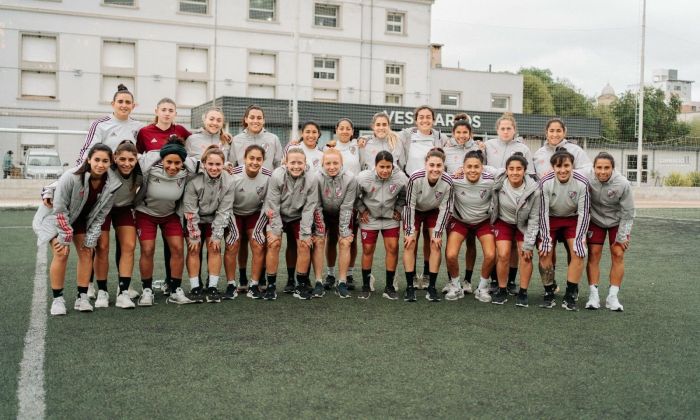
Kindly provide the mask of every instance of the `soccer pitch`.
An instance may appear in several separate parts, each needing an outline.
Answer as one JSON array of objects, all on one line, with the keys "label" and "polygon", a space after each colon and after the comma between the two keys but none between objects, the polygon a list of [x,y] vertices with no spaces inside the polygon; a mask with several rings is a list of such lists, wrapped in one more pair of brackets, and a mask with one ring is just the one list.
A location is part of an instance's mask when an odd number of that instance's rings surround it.
[{"label": "soccer pitch", "polygon": [[[50,286],[46,295],[44,361],[26,378],[46,394],[28,397],[47,418],[188,418],[261,417],[366,418],[385,417],[496,418],[694,418],[700,408],[698,278],[700,270],[700,209],[658,210],[645,209],[636,220],[631,247],[626,256],[626,276],[619,296],[626,312],[545,310],[536,307],[542,300],[540,283],[535,271],[528,309],[515,308],[512,296],[505,306],[480,303],[470,295],[457,302],[429,303],[420,291],[418,303],[391,302],[374,293],[369,301],[332,296],[302,302],[282,293],[276,302],[255,301],[241,296],[219,304],[167,305],[159,292],[155,306],[127,311],[113,307],[117,280],[112,266],[110,274],[110,308],[83,315],[72,310],[75,287],[75,253],[73,249],[66,280],[67,317],[49,318]],[[23,352],[37,343],[24,343],[30,323],[36,260],[36,239],[30,227],[33,211],[0,211],[3,306],[0,328],[2,334],[0,418],[14,418],[19,414],[18,385]],[[379,250],[373,265],[379,288],[383,287],[383,253]],[[601,298],[607,296],[607,249],[602,264]],[[583,308],[588,294],[584,275],[578,307]],[[557,282],[564,283],[564,266],[557,267]],[[400,292],[404,288],[402,267],[399,263]],[[285,284],[286,275],[281,268],[278,283]],[[566,261],[563,248],[559,246],[559,261]],[[445,283],[444,264],[438,287]],[[133,285],[141,287],[137,273]],[[158,256],[156,270],[163,270]]]}]

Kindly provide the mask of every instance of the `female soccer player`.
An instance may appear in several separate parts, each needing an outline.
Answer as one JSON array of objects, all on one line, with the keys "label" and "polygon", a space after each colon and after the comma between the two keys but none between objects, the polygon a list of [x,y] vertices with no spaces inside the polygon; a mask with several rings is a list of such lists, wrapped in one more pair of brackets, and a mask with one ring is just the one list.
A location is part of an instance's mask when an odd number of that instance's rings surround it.
[{"label": "female soccer player", "polygon": [[159,226],[165,238],[165,242],[171,253],[169,264],[171,275],[171,292],[166,302],[180,304],[192,303],[181,287],[184,264],[184,238],[181,220],[177,212],[188,180],[197,174],[199,165],[195,158],[187,158],[187,153],[182,138],[174,136],[157,152],[152,151],[142,155],[139,162],[143,175],[142,185],[137,194],[135,212],[135,217],[141,253],[139,263],[143,292],[138,302],[138,306],[153,306],[152,280],[156,233]]},{"label": "female soccer player", "polygon": [[160,150],[163,146],[167,144],[169,138],[173,135],[186,140],[191,134],[188,130],[174,122],[177,115],[176,104],[171,98],[162,98],[158,103],[155,112],[155,117],[153,123],[142,128],[138,133],[136,145],[139,152],[143,154],[148,151]]},{"label": "female soccer player", "polygon": [[240,278],[238,291],[254,299],[262,298],[259,283],[261,279],[265,255],[265,245],[252,240],[254,231],[259,220],[272,172],[262,166],[266,155],[262,146],[253,144],[247,147],[244,154],[244,164],[233,169],[233,177],[235,196],[232,209],[234,218],[230,227],[230,232],[235,232],[239,240],[234,241],[232,245],[227,245],[224,258],[224,262],[227,279],[227,288],[224,294],[224,299],[233,299],[237,291],[235,284],[236,260],[242,243],[249,243],[252,254],[251,281],[257,287],[249,288],[247,279]]},{"label": "female soccer player", "polygon": [[373,114],[371,125],[374,134],[368,138],[362,138],[358,139],[358,144],[360,148],[360,161],[363,170],[374,170],[377,154],[382,151],[387,151],[392,154],[394,168],[403,170],[404,150],[398,136],[391,129],[389,116],[383,112]]},{"label": "female soccer player", "polygon": [[[286,165],[276,169],[271,176],[261,218],[269,220],[266,237],[267,241],[266,270],[267,288],[263,297],[267,300],[276,300],[276,276],[283,232],[287,234],[287,242],[296,241],[298,252],[296,266],[297,285],[293,296],[303,300],[310,300],[309,281],[310,251],[312,243],[312,228],[314,215],[318,202],[317,182],[311,171],[307,170],[306,158],[302,148],[295,147],[289,149],[286,156]],[[262,244],[265,240],[260,229],[255,231],[255,240]],[[251,283],[251,290],[258,287]],[[256,226],[261,227],[262,222]]]},{"label": "female soccer player", "polygon": [[234,136],[229,153],[228,160],[232,165],[243,165],[245,152],[248,146],[255,144],[260,145],[265,151],[265,161],[263,166],[267,169],[271,171],[280,166],[283,155],[283,149],[279,139],[276,135],[265,130],[265,116],[262,108],[256,105],[249,105],[243,115],[242,122],[243,132]]},{"label": "female soccer player", "polygon": [[558,118],[552,118],[547,123],[545,129],[546,139],[546,143],[534,153],[533,159],[537,176],[541,179],[547,174],[552,171],[552,167],[549,161],[557,148],[561,147],[565,149],[574,156],[574,169],[581,171],[583,173],[590,171],[592,165],[590,160],[586,153],[578,146],[570,142],[566,138],[566,127],[563,121]]},{"label": "female soccer player", "polygon": [[508,270],[511,259],[511,244],[515,239],[519,256],[520,286],[516,299],[516,306],[523,307],[528,307],[528,299],[527,290],[533,270],[532,259],[539,227],[539,216],[541,193],[538,183],[526,175],[528,163],[524,156],[520,152],[516,152],[506,160],[506,172],[496,177],[493,190],[492,203],[493,212],[491,218],[496,242],[497,260],[497,268],[499,289],[492,297],[492,303],[503,304],[507,301]]},{"label": "female soccer player", "polygon": [[442,149],[434,148],[428,152],[425,158],[424,169],[415,171],[409,179],[406,190],[406,198],[407,202],[403,214],[404,236],[404,245],[403,262],[406,273],[407,287],[404,300],[410,302],[416,302],[416,296],[414,284],[416,259],[416,246],[421,230],[427,231],[430,245],[429,268],[429,283],[426,298],[432,301],[439,301],[436,285],[436,281],[441,260],[442,242],[442,235],[451,217],[453,195],[452,178],[444,172],[445,155]]},{"label": "female soccer player", "polygon": [[610,286],[608,295],[606,299],[606,308],[615,311],[623,311],[623,307],[618,298],[618,294],[624,275],[624,253],[629,247],[635,209],[632,192],[628,180],[623,176],[615,171],[615,162],[613,156],[606,152],[601,152],[595,158],[593,164],[593,173],[589,178],[591,194],[591,222],[589,228],[589,254],[587,266],[587,273],[590,290],[589,299],[585,307],[589,309],[598,309],[600,305],[598,290],[598,285],[600,281],[600,262],[606,234],[609,238],[612,265],[610,271]]},{"label": "female soccer player", "polygon": [[458,255],[462,244],[467,236],[471,233],[475,235],[481,243],[483,258],[480,283],[474,294],[475,299],[484,302],[491,302],[491,297],[488,292],[488,279],[495,262],[495,241],[489,219],[491,208],[491,198],[494,179],[493,175],[483,172],[484,157],[482,151],[469,151],[465,157],[462,176],[453,178],[454,209],[452,215],[446,249],[446,261],[448,273],[450,277],[450,287],[445,297],[449,300],[455,300],[463,297],[464,293],[460,284]]},{"label": "female soccer player", "polygon": [[356,207],[359,212],[359,218],[362,241],[362,275],[363,283],[362,290],[358,297],[362,299],[369,299],[371,295],[371,288],[370,279],[376,242],[380,232],[384,238],[386,273],[386,283],[383,297],[392,300],[398,300],[398,295],[394,283],[395,273],[398,260],[398,245],[401,214],[406,203],[406,185],[408,180],[403,172],[394,170],[394,158],[390,152],[383,150],[376,154],[373,170],[362,171],[357,177],[358,185],[358,196],[356,202]]},{"label": "female soccer player", "polygon": [[320,137],[320,126],[311,120],[302,124],[301,134],[302,139],[301,143],[291,142],[287,145],[285,152],[293,147],[301,149],[306,156],[306,161],[309,168],[315,172],[321,168],[321,163],[323,156],[323,152],[318,147],[318,141]]},{"label": "female soccer player", "polygon": [[211,107],[202,115],[202,128],[196,131],[186,139],[185,145],[189,156],[200,159],[205,150],[211,145],[215,145],[219,146],[224,155],[228,155],[231,143],[231,136],[224,130],[225,120],[222,109],[218,107]]},{"label": "female soccer player", "polygon": [[555,241],[566,241],[572,251],[567,273],[567,285],[562,308],[573,311],[577,310],[575,299],[578,294],[578,285],[584,266],[584,259],[587,253],[586,237],[590,218],[590,206],[589,183],[585,176],[573,170],[574,156],[563,148],[559,148],[551,158],[550,163],[555,169],[540,180],[541,189],[539,263],[539,270],[545,290],[543,308],[552,308],[556,305],[555,296],[553,257],[553,246]]},{"label": "female soccer player", "polygon": [[[221,255],[222,241],[225,229],[228,225],[234,200],[234,184],[232,176],[223,170],[225,161],[225,155],[218,145],[210,145],[203,153],[201,159],[204,169],[187,182],[183,199],[184,215],[187,231],[187,269],[189,276],[192,300],[199,302],[217,303],[221,301],[218,285],[222,262]],[[202,241],[202,237],[206,238],[207,253],[208,285],[205,295],[199,279],[201,260],[199,249]],[[237,240],[234,233],[231,241]]]},{"label": "female soccer player", "polygon": [[89,150],[85,162],[74,170],[65,172],[59,180],[53,198],[53,207],[40,206],[33,223],[40,244],[47,242],[51,244],[53,256],[50,268],[50,280],[54,299],[50,311],[51,315],[66,315],[66,309],[63,294],[70,242],[74,243],[78,255],[77,272],[78,295],[74,305],[74,311],[91,312],[93,308],[87,295],[87,290],[93,263],[93,252],[99,238],[101,227],[114,202],[114,193],[121,185],[120,181],[109,169],[112,158],[112,151],[109,146],[98,143]]},{"label": "female soccer player", "polygon": [[405,156],[405,172],[410,176],[413,172],[423,169],[425,156],[433,147],[442,147],[447,139],[437,130],[433,128],[435,117],[435,112],[429,105],[421,105],[414,112],[415,127],[403,129],[398,135],[403,147]]}]

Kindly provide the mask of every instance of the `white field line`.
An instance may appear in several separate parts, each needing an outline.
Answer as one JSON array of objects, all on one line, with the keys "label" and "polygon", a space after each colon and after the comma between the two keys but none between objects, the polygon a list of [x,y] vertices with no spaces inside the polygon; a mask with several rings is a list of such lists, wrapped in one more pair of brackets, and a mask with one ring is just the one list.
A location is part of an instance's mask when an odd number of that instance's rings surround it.
[{"label": "white field line", "polygon": [[30,229],[33,227],[30,225],[26,225],[22,226],[0,226],[0,229]]},{"label": "white field line", "polygon": [[638,215],[634,217],[637,218],[651,219],[658,220],[665,220],[671,222],[677,222],[675,221],[683,222],[687,222],[696,223],[700,224],[700,219],[688,219],[682,218],[668,217],[650,216],[642,215]]},{"label": "white field line", "polygon": [[21,361],[17,393],[19,405],[17,419],[43,419],[45,415],[44,360],[45,362],[45,341],[47,325],[47,244],[42,244],[37,251],[33,294],[29,328],[25,336],[23,357]]}]

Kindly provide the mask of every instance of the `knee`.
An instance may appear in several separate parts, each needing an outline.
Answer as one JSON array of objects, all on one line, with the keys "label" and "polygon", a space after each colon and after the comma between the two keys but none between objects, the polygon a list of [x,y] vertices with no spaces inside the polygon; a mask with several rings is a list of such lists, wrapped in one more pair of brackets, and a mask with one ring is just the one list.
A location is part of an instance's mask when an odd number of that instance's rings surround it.
[{"label": "knee", "polygon": [[488,249],[483,251],[483,257],[484,261],[487,261],[491,262],[495,261],[496,257],[496,253],[495,250]]},{"label": "knee", "polygon": [[619,263],[623,261],[624,257],[624,250],[619,246],[614,246],[611,251],[611,257],[614,262]]},{"label": "knee", "polygon": [[398,244],[393,243],[390,243],[386,244],[386,252],[389,254],[395,255],[398,254]]},{"label": "knee", "polygon": [[446,249],[445,257],[447,261],[453,262],[457,260],[459,250],[449,249],[447,251]]},{"label": "knee", "polygon": [[272,252],[279,252],[281,245],[281,240],[279,240],[272,243],[268,243],[268,250]]}]

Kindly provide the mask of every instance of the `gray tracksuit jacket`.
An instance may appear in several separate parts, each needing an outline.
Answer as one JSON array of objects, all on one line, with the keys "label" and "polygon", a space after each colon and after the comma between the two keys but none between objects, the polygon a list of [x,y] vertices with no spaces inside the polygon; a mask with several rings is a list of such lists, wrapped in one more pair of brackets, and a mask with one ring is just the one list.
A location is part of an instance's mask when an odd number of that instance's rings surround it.
[{"label": "gray tracksuit jacket", "polygon": [[452,217],[466,224],[474,225],[488,219],[492,212],[492,200],[491,200],[494,182],[494,176],[484,171],[477,182],[472,183],[463,176],[459,177],[453,177],[454,207]]},{"label": "gray tracksuit jacket", "polygon": [[219,133],[211,134],[203,128],[200,128],[192,133],[185,141],[185,145],[188,155],[197,159],[200,159],[205,150],[211,145],[218,145],[221,149],[226,157],[229,155],[230,145],[221,142]]},{"label": "gray tracksuit jacket", "polygon": [[184,193],[187,181],[193,178],[199,173],[200,162],[194,158],[190,157],[186,158],[183,167],[177,175],[173,177],[167,175],[162,165],[162,160],[158,151],[150,151],[140,156],[139,162],[143,175],[142,184],[135,198],[135,210],[156,217],[164,217],[174,213],[182,216],[182,197]]},{"label": "gray tracksuit jacket", "polygon": [[427,177],[426,170],[422,169],[413,173],[409,179],[406,190],[406,199],[407,203],[403,212],[402,219],[404,227],[405,235],[414,235],[415,212],[418,211],[422,212],[439,209],[439,213],[433,233],[433,237],[437,239],[441,238],[444,231],[450,220],[453,204],[453,186],[452,177],[444,172],[435,185],[430,185]]},{"label": "gray tracksuit jacket", "polygon": [[114,151],[123,140],[131,140],[135,145],[139,130],[144,127],[144,124],[129,117],[124,121],[118,119],[112,114],[98,119],[92,123],[84,142],[79,152],[76,164],[78,167],[87,158],[87,154],[94,144],[99,143],[103,143],[107,145]]},{"label": "gray tracksuit jacket", "polygon": [[283,149],[279,138],[274,134],[263,129],[259,134],[250,134],[247,129],[234,137],[231,144],[228,156],[228,161],[235,165],[243,165],[244,161],[245,151],[248,146],[255,144],[262,146],[265,151],[264,167],[271,171],[280,166],[283,155]]},{"label": "gray tracksuit jacket", "polygon": [[360,173],[357,178],[358,188],[358,195],[355,206],[361,213],[365,211],[369,211],[369,220],[366,224],[361,222],[361,228],[369,230],[379,230],[395,228],[400,226],[400,222],[393,219],[395,210],[401,214],[406,203],[406,187],[409,180],[404,173],[400,171],[393,171],[388,179],[384,180],[379,177],[374,170],[365,170]]},{"label": "gray tracksuit jacket", "polygon": [[[219,241],[224,237],[224,229],[229,225],[229,220],[232,216],[232,207],[234,200],[234,186],[233,177],[223,170],[219,178],[211,178],[203,168],[194,178],[187,182],[183,199],[183,206],[188,236],[188,241],[199,242],[201,237],[201,233],[198,223],[211,223],[212,235],[212,240]],[[232,238],[234,242],[238,238]]]},{"label": "gray tracksuit jacket", "polygon": [[447,173],[452,174],[463,167],[466,154],[470,151],[475,150],[480,150],[476,142],[472,139],[461,145],[452,137],[446,141],[444,148],[446,158],[445,163]]},{"label": "gray tracksuit jacket", "polygon": [[430,135],[427,136],[420,133],[417,127],[410,127],[402,130],[398,135],[403,147],[405,171],[409,175],[424,167],[425,163],[425,157],[432,147],[442,147],[448,139],[437,130],[433,129]]},{"label": "gray tracksuit jacket", "polygon": [[574,242],[576,254],[583,257],[587,255],[586,237],[590,220],[590,204],[589,183],[586,176],[574,170],[566,183],[559,182],[554,172],[550,173],[540,180],[540,185],[542,191],[540,209],[540,237],[542,241],[539,249],[546,252],[552,251],[553,239],[550,235],[550,227],[549,220],[550,216],[561,217],[577,216],[576,236]]},{"label": "gray tracksuit jacket", "polygon": [[557,147],[563,147],[574,156],[574,168],[584,173],[592,168],[592,162],[584,150],[577,145],[572,143],[565,139],[563,139],[558,145],[553,146],[546,142],[545,145],[538,149],[533,155],[534,166],[538,178],[542,178],[548,173],[552,171],[550,160],[554,153]]},{"label": "gray tracksuit jacket", "polygon": [[617,242],[622,242],[626,241],[631,233],[633,222],[635,215],[635,206],[629,181],[622,175],[614,170],[608,182],[600,182],[591,171],[588,177],[590,186],[591,208],[591,221],[600,227],[607,228],[618,226]]},{"label": "gray tracksuit jacket", "polygon": [[[314,214],[318,205],[318,184],[311,170],[307,170],[297,178],[293,178],[284,165],[274,170],[270,179],[261,218],[269,218],[268,231],[278,236],[282,235],[283,223],[301,219],[300,226],[300,238],[305,240],[311,237],[314,220]],[[260,232],[256,232],[256,240],[260,239]]]},{"label": "gray tracksuit jacket", "polygon": [[493,189],[492,200],[492,205],[493,211],[491,215],[491,223],[494,224],[498,218],[503,218],[504,212],[510,212],[508,219],[515,220],[518,228],[524,236],[523,249],[531,251],[534,250],[537,237],[539,230],[539,222],[541,199],[541,192],[538,182],[527,176],[524,177],[524,190],[522,194],[514,205],[514,212],[513,206],[506,204],[510,199],[504,189],[504,183],[509,182],[504,172],[495,178]]},{"label": "gray tracksuit jacket", "polygon": [[235,197],[232,207],[234,215],[241,215],[246,216],[260,211],[263,205],[268,189],[268,185],[272,172],[267,169],[262,167],[255,178],[248,177],[244,166],[238,166],[233,169],[233,177]]},{"label": "gray tracksuit jacket", "polygon": [[522,152],[528,163],[527,174],[535,174],[535,167],[533,163],[532,155],[530,149],[523,142],[521,137],[517,137],[507,143],[498,138],[491,139],[486,142],[485,147],[486,164],[499,169],[504,168],[507,160],[514,152]]},{"label": "gray tracksuit jacket", "polygon": [[[38,244],[46,243],[56,237],[61,245],[69,245],[73,239],[73,230],[71,225],[76,221],[86,203],[88,198],[90,178],[88,173],[76,176],[75,171],[79,168],[74,168],[62,175],[58,181],[53,196],[53,205],[51,209],[42,205],[38,209],[33,222],[33,227],[38,239]],[[119,176],[110,169],[102,191],[100,192],[96,203],[89,213],[87,220],[87,230],[84,242],[84,246],[88,248],[94,248],[101,233],[101,227],[114,202],[114,194],[122,185]]]},{"label": "gray tracksuit jacket", "polygon": [[363,170],[374,170],[376,155],[381,151],[389,151],[392,155],[394,159],[394,167],[403,171],[405,155],[401,139],[399,138],[393,150],[391,149],[387,140],[385,139],[379,139],[373,136],[367,137],[365,146],[360,149],[360,163]]},{"label": "gray tracksuit jacket", "polygon": [[335,149],[340,151],[343,158],[343,171],[351,173],[356,177],[361,171],[360,154],[361,150],[357,144],[357,139],[352,139],[346,143],[342,143],[339,139],[335,142]]},{"label": "gray tracksuit jacket", "polygon": [[350,223],[353,215],[355,202],[357,195],[357,179],[352,173],[341,170],[339,174],[334,177],[329,176],[322,167],[317,173],[316,177],[318,184],[319,201],[323,213],[333,215],[338,215],[339,221],[339,233],[340,237],[347,237],[351,235]]}]

